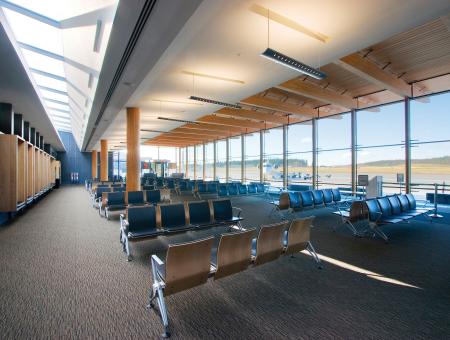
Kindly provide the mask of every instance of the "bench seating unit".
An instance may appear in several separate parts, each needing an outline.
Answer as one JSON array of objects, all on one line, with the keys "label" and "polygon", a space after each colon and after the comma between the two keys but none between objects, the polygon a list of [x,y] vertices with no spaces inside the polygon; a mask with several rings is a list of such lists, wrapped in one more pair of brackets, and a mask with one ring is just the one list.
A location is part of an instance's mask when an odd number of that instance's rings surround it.
[{"label": "bench seating unit", "polygon": [[[135,207],[131,206],[128,207],[125,214],[120,214],[120,240],[123,244],[129,260],[131,261],[130,242],[146,238],[155,238],[159,236],[169,236],[180,233],[224,226],[242,230],[241,220],[244,220],[240,217],[241,209],[232,207],[230,199],[217,199],[219,200],[201,201],[197,201],[180,203],[140,206]],[[232,214],[237,210],[237,215]]]},{"label": "bench seating unit", "polygon": [[128,206],[134,206],[145,205],[144,194],[144,192],[142,191],[128,191],[126,195],[126,201]]},{"label": "bench seating unit", "polygon": [[[123,211],[126,209],[125,196],[125,192],[119,191],[121,192],[110,192],[106,194],[106,199],[103,211],[104,211],[104,216],[109,220],[111,212],[116,211]],[[101,214],[102,208],[100,205],[100,216]]]},{"label": "bench seating unit", "polygon": [[245,230],[232,233],[222,234],[217,249],[213,249],[214,238],[210,237],[189,242],[169,245],[164,262],[156,255],[152,255],[151,259],[152,275],[152,285],[147,308],[155,310],[155,299],[158,305],[162,323],[164,328],[163,337],[170,337],[168,312],[165,301],[165,297],[206,283],[210,277],[216,280],[244,271],[253,263],[254,266],[261,265],[279,258],[282,254],[291,255],[299,251],[307,249],[320,265],[320,260],[310,242],[309,237],[309,230],[313,218],[293,221],[290,226],[288,220],[270,225],[262,226],[258,234],[257,238],[253,239],[255,229]]},{"label": "bench seating unit", "polygon": [[[366,205],[364,201],[353,201],[351,204],[350,209],[341,209],[339,206],[337,211],[332,213],[341,216],[342,224],[340,225],[345,225],[353,234],[355,236],[360,236],[355,226],[358,222],[367,220],[368,214]],[[335,231],[339,225],[334,228]]]},{"label": "bench seating unit", "polygon": [[111,188],[107,187],[97,187],[93,192],[93,193],[91,196],[93,207],[98,208],[100,207],[100,205],[102,198],[102,194],[107,192],[111,192]]}]

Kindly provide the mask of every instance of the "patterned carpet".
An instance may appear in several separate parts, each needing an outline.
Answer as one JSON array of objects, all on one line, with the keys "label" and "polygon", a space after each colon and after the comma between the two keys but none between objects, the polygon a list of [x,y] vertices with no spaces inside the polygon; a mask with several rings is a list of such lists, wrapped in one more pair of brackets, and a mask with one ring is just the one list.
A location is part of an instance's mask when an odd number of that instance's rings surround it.
[{"label": "patterned carpet", "polygon": [[[316,209],[299,215],[316,215],[312,239],[318,253],[325,256],[324,268],[319,271],[309,256],[298,254],[295,258],[283,257],[273,262],[166,298],[173,339],[362,339],[450,339],[450,214],[433,224],[422,219],[385,229],[391,241],[388,245],[376,238],[355,238],[342,226],[333,233],[333,227],[339,224],[339,218],[331,214],[329,209]],[[92,208],[84,187],[65,187],[54,191],[7,226],[0,227],[0,339],[107,339],[157,339],[163,330],[158,315],[145,309],[151,281],[150,254],[157,253],[163,257],[167,244],[201,237],[213,233],[208,231],[175,236],[168,239],[141,241],[134,248],[134,261],[128,263],[119,243],[119,221],[100,218],[97,210]],[[242,208],[246,226],[256,226],[276,220],[268,217],[270,205],[261,197],[233,198],[234,205]],[[214,231],[218,235],[227,229]]]}]

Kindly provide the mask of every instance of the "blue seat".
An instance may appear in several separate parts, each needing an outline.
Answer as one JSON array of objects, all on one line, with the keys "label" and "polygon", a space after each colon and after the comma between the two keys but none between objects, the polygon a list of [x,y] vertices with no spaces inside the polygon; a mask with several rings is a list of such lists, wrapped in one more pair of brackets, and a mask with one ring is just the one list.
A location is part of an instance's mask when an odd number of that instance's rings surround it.
[{"label": "blue seat", "polygon": [[338,203],[342,201],[342,198],[339,190],[337,189],[331,189],[333,197],[333,202]]},{"label": "blue seat", "polygon": [[105,216],[108,220],[109,218],[109,213],[112,211],[124,210],[126,209],[125,198],[125,193],[123,192],[110,192],[108,193],[107,194],[107,198],[105,208]]},{"label": "blue seat", "polygon": [[161,202],[161,195],[160,190],[147,190],[149,191],[145,191],[146,201],[147,202],[152,204],[156,204]]},{"label": "blue seat", "polygon": [[406,195],[398,195],[397,197],[400,203],[400,205],[402,213],[407,214],[413,216],[418,216],[423,214],[423,211],[411,210],[409,203],[409,201]]},{"label": "blue seat", "polygon": [[313,195],[311,191],[301,191],[300,194],[302,202],[302,206],[303,208],[312,207],[314,206],[314,199]]},{"label": "blue seat", "polygon": [[417,203],[415,197],[411,194],[406,194],[406,196],[409,202],[410,210],[424,213],[429,212],[435,210],[432,208],[421,208],[417,207]]},{"label": "blue seat", "polygon": [[174,203],[176,204],[159,205],[161,221],[161,228],[166,232],[178,231],[190,229],[186,224],[185,208],[183,203]]},{"label": "blue seat", "polygon": [[228,189],[226,184],[221,184],[219,185],[218,196],[228,196]]},{"label": "blue seat", "polygon": [[240,195],[246,195],[248,193],[247,186],[243,184],[239,184],[238,186],[238,190]]},{"label": "blue seat", "polygon": [[155,186],[153,185],[143,185],[143,190],[146,191],[151,190],[155,190]]},{"label": "blue seat", "polygon": [[247,186],[248,194],[256,194],[257,192],[257,188],[256,184],[248,184]]},{"label": "blue seat", "polygon": [[288,191],[289,197],[289,205],[290,209],[295,212],[301,210],[302,208],[302,200],[301,196],[299,192],[294,192],[290,191],[289,193]]},{"label": "blue seat", "polygon": [[207,184],[205,183],[198,183],[197,186],[197,191],[200,193],[206,193],[207,191]]},{"label": "blue seat", "polygon": [[212,182],[207,184],[207,192],[210,193],[217,193],[218,189],[217,190],[218,184],[214,182]]},{"label": "blue seat", "polygon": [[312,186],[311,185],[297,184],[289,184],[288,186],[288,190],[293,191],[310,191],[312,190]]},{"label": "blue seat", "polygon": [[211,204],[213,212],[213,223],[222,224],[227,225],[236,223],[241,228],[240,222],[242,219],[240,216],[240,209],[237,217],[233,216],[233,208],[230,199],[220,199],[216,200],[211,200]]},{"label": "blue seat", "polygon": [[323,206],[324,204],[324,196],[322,190],[313,190],[312,193],[314,201],[314,205],[317,206]]},{"label": "blue seat", "polygon": [[127,194],[127,199],[128,205],[143,205],[145,204],[144,199],[144,192],[142,191],[129,191]]},{"label": "blue seat", "polygon": [[265,192],[265,187],[263,183],[256,183],[257,189],[257,193],[262,194],[266,193]]},{"label": "blue seat", "polygon": [[121,186],[119,187],[112,187],[113,192],[124,192],[126,191],[126,187],[125,186]]},{"label": "blue seat", "polygon": [[189,217],[190,225],[206,225],[211,223],[211,218],[210,207],[207,201],[198,201],[194,202],[189,202],[188,205]]},{"label": "blue seat", "polygon": [[322,189],[323,196],[323,200],[326,206],[327,205],[333,204],[333,194],[331,189],[324,189],[323,191]]},{"label": "blue seat", "polygon": [[238,195],[238,188],[237,184],[233,183],[229,183],[227,187],[228,189],[228,193],[231,197],[232,196]]}]

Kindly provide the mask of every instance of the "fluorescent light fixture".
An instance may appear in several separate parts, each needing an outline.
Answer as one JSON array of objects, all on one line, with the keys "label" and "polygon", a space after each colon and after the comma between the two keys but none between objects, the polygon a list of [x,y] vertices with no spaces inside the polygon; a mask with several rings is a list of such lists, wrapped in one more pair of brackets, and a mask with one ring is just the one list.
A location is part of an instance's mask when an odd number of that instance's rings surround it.
[{"label": "fluorescent light fixture", "polygon": [[174,119],[175,118],[159,117],[156,119],[163,120],[177,122],[193,124],[198,124],[198,122],[186,120]]},{"label": "fluorescent light fixture", "polygon": [[197,101],[209,103],[233,108],[238,109],[242,108],[241,106],[237,104],[233,104],[224,102],[218,101],[211,99],[200,97],[194,96],[190,96],[189,99]]},{"label": "fluorescent light fixture", "polygon": [[168,133],[165,131],[156,130],[148,129],[142,129],[139,131],[145,132],[160,133]]},{"label": "fluorescent light fixture", "polygon": [[285,66],[319,80],[326,78],[326,74],[320,71],[301,62],[291,58],[285,55],[270,48],[268,48],[260,55],[270,60]]}]

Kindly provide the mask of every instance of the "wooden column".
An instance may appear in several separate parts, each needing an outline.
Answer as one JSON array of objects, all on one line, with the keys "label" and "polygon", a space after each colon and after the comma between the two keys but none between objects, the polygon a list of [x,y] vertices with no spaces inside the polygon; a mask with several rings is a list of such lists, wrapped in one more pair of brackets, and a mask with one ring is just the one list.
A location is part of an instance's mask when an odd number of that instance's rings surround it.
[{"label": "wooden column", "polygon": [[126,187],[126,191],[139,191],[141,187],[140,182],[140,112],[139,108],[129,107],[131,108],[127,108],[127,166]]},{"label": "wooden column", "polygon": [[91,164],[91,175],[92,179],[98,178],[97,167],[97,152],[96,150],[92,150],[91,155],[92,159]]},{"label": "wooden column", "polygon": [[108,141],[103,139],[101,141],[100,162],[100,181],[108,181]]}]

